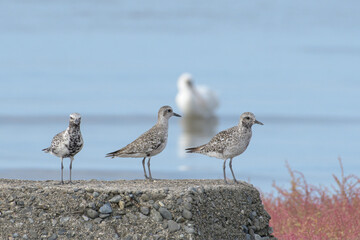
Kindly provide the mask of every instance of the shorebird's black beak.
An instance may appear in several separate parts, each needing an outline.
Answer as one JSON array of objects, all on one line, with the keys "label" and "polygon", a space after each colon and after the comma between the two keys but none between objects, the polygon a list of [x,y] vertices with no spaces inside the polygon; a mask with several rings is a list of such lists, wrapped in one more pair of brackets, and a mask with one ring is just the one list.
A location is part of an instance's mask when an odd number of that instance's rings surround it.
[{"label": "shorebird's black beak", "polygon": [[180,117],[182,116],[174,112],[173,115],[173,116]]},{"label": "shorebird's black beak", "polygon": [[264,125],[263,123],[257,120],[256,119],[254,123],[256,123],[254,124]]}]

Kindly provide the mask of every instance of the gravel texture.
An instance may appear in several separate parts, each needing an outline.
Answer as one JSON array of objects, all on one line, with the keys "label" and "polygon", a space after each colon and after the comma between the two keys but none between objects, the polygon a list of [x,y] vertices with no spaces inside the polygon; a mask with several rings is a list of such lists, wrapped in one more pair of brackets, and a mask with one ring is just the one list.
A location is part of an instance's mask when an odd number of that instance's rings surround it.
[{"label": "gravel texture", "polygon": [[270,217],[262,205],[259,193],[252,185],[242,182],[238,184],[224,184],[222,180],[159,180],[151,181],[139,180],[127,181],[123,180],[115,181],[76,181],[72,184],[59,185],[57,181],[33,181],[0,179],[0,239],[117,239],[140,240],[147,239],[151,240],[180,239],[243,239],[256,240],[276,239],[271,235],[272,231],[268,224]]}]

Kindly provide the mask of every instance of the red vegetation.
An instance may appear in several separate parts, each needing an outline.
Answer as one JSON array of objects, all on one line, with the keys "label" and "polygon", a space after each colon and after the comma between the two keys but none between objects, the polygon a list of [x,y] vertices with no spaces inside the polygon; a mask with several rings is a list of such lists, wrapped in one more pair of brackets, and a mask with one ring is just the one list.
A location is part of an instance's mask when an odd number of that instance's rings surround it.
[{"label": "red vegetation", "polygon": [[360,178],[354,175],[345,176],[341,160],[339,159],[341,170],[341,179],[333,175],[336,184],[332,191],[324,187],[316,187],[308,184],[303,174],[293,170],[287,165],[291,178],[291,188],[287,190],[274,184],[274,187],[278,193],[276,197],[273,195],[263,195],[263,201],[265,208],[271,216],[270,226],[273,227],[275,237],[282,240],[290,239],[288,240],[309,239],[313,240],[322,239],[360,239]]}]

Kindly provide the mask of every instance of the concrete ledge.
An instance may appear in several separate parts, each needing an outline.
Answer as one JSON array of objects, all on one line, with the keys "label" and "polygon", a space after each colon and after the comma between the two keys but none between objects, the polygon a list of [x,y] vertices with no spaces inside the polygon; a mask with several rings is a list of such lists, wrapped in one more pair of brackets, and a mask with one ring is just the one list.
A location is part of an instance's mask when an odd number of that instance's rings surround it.
[{"label": "concrete ledge", "polygon": [[156,180],[152,182],[143,180],[125,181],[99,181],[95,180],[85,181],[76,181],[72,184],[58,185],[58,181],[32,181],[0,179],[0,233],[1,239],[124,239],[128,240],[145,239],[250,239],[276,239],[271,236],[272,230],[268,225],[270,217],[263,207],[259,193],[252,185],[245,183],[225,185],[222,180]]}]

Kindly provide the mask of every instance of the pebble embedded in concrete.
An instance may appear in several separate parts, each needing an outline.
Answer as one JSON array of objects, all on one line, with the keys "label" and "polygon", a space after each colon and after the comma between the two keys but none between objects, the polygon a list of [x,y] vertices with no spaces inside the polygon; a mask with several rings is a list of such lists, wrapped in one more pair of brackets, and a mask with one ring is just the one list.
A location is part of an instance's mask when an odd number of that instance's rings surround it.
[{"label": "pebble embedded in concrete", "polygon": [[87,209],[86,213],[88,217],[89,217],[93,219],[97,218],[99,215],[100,214],[96,211],[92,209]]},{"label": "pebble embedded in concrete", "polygon": [[189,202],[185,202],[184,204],[184,208],[190,211],[192,208],[192,204]]},{"label": "pebble embedded in concrete", "polygon": [[118,204],[121,211],[122,210],[125,208],[125,202],[121,200],[120,200]]},{"label": "pebble embedded in concrete", "polygon": [[193,228],[186,226],[185,225],[184,229],[187,233],[191,234],[195,233],[195,230]]},{"label": "pebble embedded in concrete", "polygon": [[110,214],[104,214],[102,213],[98,216],[103,219],[104,219],[110,216]]},{"label": "pebble embedded in concrete", "polygon": [[100,213],[104,214],[108,214],[112,213],[112,209],[110,203],[108,203],[104,204],[101,208],[100,206]]},{"label": "pebble embedded in concrete", "polygon": [[119,195],[117,195],[115,196],[109,200],[109,202],[114,203],[119,203],[119,201],[123,198]]},{"label": "pebble embedded in concrete", "polygon": [[167,226],[170,233],[173,232],[175,232],[179,230],[180,229],[180,225],[174,221],[172,220],[170,220],[167,222]]},{"label": "pebble embedded in concrete", "polygon": [[150,211],[149,207],[141,207],[140,210],[141,213],[147,216],[148,214],[149,216]]},{"label": "pebble embedded in concrete", "polygon": [[182,216],[186,219],[190,220],[192,218],[192,214],[189,210],[185,209],[184,209],[182,213]]},{"label": "pebble embedded in concrete", "polygon": [[173,218],[171,213],[165,208],[164,207],[160,207],[158,210],[162,217],[168,220],[172,220],[172,218]]},{"label": "pebble embedded in concrete", "polygon": [[163,219],[162,215],[157,211],[151,211],[152,218],[157,222],[161,222]]}]

